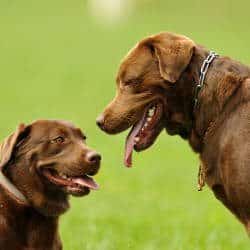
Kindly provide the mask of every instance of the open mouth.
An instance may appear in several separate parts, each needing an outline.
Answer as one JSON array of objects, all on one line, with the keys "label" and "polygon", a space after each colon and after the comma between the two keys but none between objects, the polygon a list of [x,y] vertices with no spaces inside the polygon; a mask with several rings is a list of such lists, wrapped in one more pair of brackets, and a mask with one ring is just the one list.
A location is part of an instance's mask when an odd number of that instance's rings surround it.
[{"label": "open mouth", "polygon": [[163,105],[160,101],[156,103],[151,105],[146,108],[144,113],[142,117],[132,128],[128,136],[127,136],[125,149],[124,164],[128,167],[132,167],[132,156],[133,150],[140,151],[144,150],[148,148],[152,145],[163,128]]},{"label": "open mouth", "polygon": [[42,172],[45,177],[52,183],[62,188],[69,194],[71,194],[75,196],[80,196],[88,194],[91,190],[95,190],[99,189],[99,186],[92,178],[86,174],[81,176],[67,176],[66,174],[60,173],[53,169],[44,169]]}]

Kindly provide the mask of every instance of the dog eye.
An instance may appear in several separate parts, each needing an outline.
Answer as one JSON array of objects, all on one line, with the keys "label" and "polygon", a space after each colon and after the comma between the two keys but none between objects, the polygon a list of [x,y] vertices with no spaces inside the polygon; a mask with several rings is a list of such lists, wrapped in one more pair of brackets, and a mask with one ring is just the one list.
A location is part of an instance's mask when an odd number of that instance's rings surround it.
[{"label": "dog eye", "polygon": [[136,82],[133,78],[133,80],[129,80],[125,82],[124,83],[125,86],[132,85],[132,84],[136,84]]},{"label": "dog eye", "polygon": [[133,85],[140,84],[138,83],[142,82],[142,80],[138,78],[134,79],[126,80],[128,81],[124,82],[124,86]]},{"label": "dog eye", "polygon": [[51,143],[63,144],[62,143],[66,140],[61,136],[60,136],[56,138],[52,140],[51,139]]}]

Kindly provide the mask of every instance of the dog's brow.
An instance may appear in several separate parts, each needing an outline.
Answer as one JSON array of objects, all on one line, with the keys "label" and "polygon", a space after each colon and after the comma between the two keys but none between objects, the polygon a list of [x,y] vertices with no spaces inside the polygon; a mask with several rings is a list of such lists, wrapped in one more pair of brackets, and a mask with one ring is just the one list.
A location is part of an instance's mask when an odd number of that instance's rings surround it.
[{"label": "dog's brow", "polygon": [[57,131],[57,135],[58,133],[64,136],[67,136],[69,134],[68,131],[64,130],[66,129],[61,128]]},{"label": "dog's brow", "polygon": [[80,128],[76,128],[75,131],[78,136],[82,139],[85,140],[86,138],[86,137],[83,132],[82,132]]}]

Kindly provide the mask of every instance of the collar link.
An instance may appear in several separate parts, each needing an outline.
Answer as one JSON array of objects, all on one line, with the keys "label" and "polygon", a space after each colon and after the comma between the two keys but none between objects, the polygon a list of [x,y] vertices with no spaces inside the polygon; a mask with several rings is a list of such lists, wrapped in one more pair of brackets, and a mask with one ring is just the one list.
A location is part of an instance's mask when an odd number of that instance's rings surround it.
[{"label": "collar link", "polygon": [[213,61],[218,55],[216,52],[212,51],[211,50],[209,54],[206,58],[203,62],[203,63],[200,70],[200,75],[198,84],[196,85],[194,97],[194,108],[196,108],[198,104],[198,99],[199,93],[202,88],[204,84],[204,82],[208,69],[210,65]]}]

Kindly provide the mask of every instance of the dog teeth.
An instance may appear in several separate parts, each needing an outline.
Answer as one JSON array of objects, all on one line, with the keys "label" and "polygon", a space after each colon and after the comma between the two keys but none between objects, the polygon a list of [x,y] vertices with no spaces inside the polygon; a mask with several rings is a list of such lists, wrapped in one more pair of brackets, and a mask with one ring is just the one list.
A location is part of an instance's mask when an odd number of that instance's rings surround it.
[{"label": "dog teeth", "polygon": [[150,110],[148,112],[148,116],[151,117],[154,115],[154,111]]},{"label": "dog teeth", "polygon": [[148,110],[148,116],[151,117],[154,115],[156,107],[154,106]]},{"label": "dog teeth", "polygon": [[[153,115],[154,116],[156,108],[156,106],[151,107],[148,111],[146,121],[142,128],[141,127],[141,131],[144,131],[152,120]],[[135,142],[138,142],[139,140],[139,139],[137,136],[135,139]]]},{"label": "dog teeth", "polygon": [[154,110],[150,109],[148,113],[148,116],[151,117],[154,115]]},{"label": "dog teeth", "polygon": [[61,173],[59,174],[60,176],[61,177],[64,179],[67,179],[68,178],[65,174]]},{"label": "dog teeth", "polygon": [[139,142],[139,137],[135,137],[134,140],[135,142]]}]

